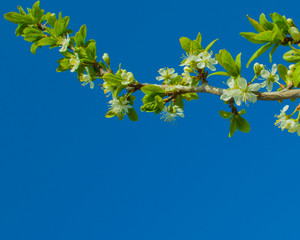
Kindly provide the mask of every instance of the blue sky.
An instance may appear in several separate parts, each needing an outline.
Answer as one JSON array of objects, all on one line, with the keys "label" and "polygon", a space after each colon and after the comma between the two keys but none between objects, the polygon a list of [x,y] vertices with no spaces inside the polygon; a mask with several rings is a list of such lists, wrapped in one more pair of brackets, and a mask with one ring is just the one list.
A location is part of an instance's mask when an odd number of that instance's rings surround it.
[{"label": "blue sky", "polygon": [[[135,240],[228,239],[232,240],[273,239],[298,239],[300,235],[300,189],[299,136],[282,132],[274,126],[275,116],[284,105],[276,102],[259,102],[246,108],[247,112],[245,116],[252,128],[249,134],[237,132],[233,138],[228,138],[229,122],[220,117],[218,111],[229,109],[215,96],[201,94],[198,101],[190,102],[185,105],[185,117],[175,125],[165,123],[152,113],[139,113],[139,122],[133,123],[128,120],[106,119],[107,100],[100,88],[91,89],[80,85],[75,76],[69,72],[59,73],[55,71],[60,54],[58,49],[39,48],[35,56],[30,53],[30,44],[14,35],[15,25],[2,19],[1,58],[2,84],[0,90],[0,238],[4,240],[96,239],[115,240],[126,239]],[[216,53],[224,47],[235,56],[241,51],[243,67],[258,47],[239,36],[239,32],[253,31],[245,14],[257,19],[262,12],[266,14],[277,12],[291,18],[299,25],[299,2],[291,1],[286,5],[281,1],[184,1],[100,1],[92,0],[84,2],[51,0],[41,2],[41,7],[47,11],[71,16],[70,27],[76,32],[83,23],[87,25],[88,37],[97,40],[98,58],[105,52],[109,53],[113,68],[117,69],[119,62],[141,82],[154,82],[160,67],[173,67],[179,72],[182,52],[179,42],[181,36],[196,38],[198,32],[202,33],[204,45],[215,39],[220,39],[212,50]],[[2,3],[2,14],[16,10],[17,5],[30,8],[35,1],[10,0]],[[225,87],[226,78],[216,77],[210,83]],[[285,49],[274,54],[273,62],[283,63],[281,56]],[[252,78],[252,68],[244,69],[244,78]],[[271,68],[265,56],[258,59]],[[292,106],[298,104],[285,101]]]}]

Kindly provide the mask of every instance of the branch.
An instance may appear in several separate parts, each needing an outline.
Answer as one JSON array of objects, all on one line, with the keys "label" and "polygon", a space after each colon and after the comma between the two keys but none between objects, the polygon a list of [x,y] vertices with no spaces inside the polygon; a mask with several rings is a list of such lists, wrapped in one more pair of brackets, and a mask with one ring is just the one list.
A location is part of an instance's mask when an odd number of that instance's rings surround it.
[{"label": "branch", "polygon": [[[284,89],[284,90],[276,92],[252,92],[257,95],[257,99],[259,100],[266,101],[276,101],[280,100],[296,98],[300,98],[300,89]],[[180,94],[193,93],[191,92],[198,93],[208,93],[221,96],[224,92],[226,89],[215,87],[210,85],[206,83],[200,86],[193,86],[191,87],[187,86],[183,86],[177,85],[176,88],[177,89],[176,94]],[[163,89],[169,88],[171,86],[167,85],[161,85],[151,84],[162,88]],[[150,85],[146,83],[144,84],[137,83],[139,84],[139,89],[143,86]]]}]

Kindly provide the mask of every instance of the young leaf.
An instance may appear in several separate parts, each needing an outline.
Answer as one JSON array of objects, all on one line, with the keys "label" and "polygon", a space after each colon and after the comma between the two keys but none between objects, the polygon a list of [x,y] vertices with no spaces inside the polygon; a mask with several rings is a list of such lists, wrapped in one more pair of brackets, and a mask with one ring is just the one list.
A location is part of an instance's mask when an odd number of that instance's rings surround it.
[{"label": "young leaf", "polygon": [[134,108],[129,108],[127,114],[130,120],[133,121],[138,121],[138,116]]},{"label": "young leaf", "polygon": [[229,135],[229,137],[232,137],[235,132],[236,132],[237,128],[237,121],[235,117],[234,117],[229,121],[231,121]]},{"label": "young leaf", "polygon": [[250,130],[250,126],[247,120],[240,116],[237,119],[237,128],[241,131],[245,133],[248,133]]},{"label": "young leaf", "polygon": [[141,89],[141,90],[144,94],[149,95],[153,93],[160,94],[165,94],[164,90],[158,86],[152,85],[145,85],[147,86],[143,86]]},{"label": "young leaf", "polygon": [[243,53],[239,53],[236,58],[235,61],[236,66],[239,74],[241,73],[241,54]]},{"label": "young leaf", "polygon": [[207,53],[218,39],[216,39],[210,43],[205,49],[205,50]]},{"label": "young leaf", "polygon": [[295,71],[294,69],[293,76],[293,82],[295,87],[299,88],[300,86],[300,67],[298,67]]},{"label": "young leaf", "polygon": [[231,118],[233,115],[231,112],[228,112],[221,110],[220,109],[219,113],[222,118],[227,119]]},{"label": "young leaf", "polygon": [[119,76],[117,76],[111,73],[106,73],[103,77],[103,79],[108,85],[113,86],[120,86],[122,81],[122,78]]},{"label": "young leaf", "polygon": [[17,24],[34,24],[35,22],[32,17],[31,17],[28,15],[23,15],[15,12],[12,12],[4,14],[4,18],[9,21]]},{"label": "young leaf", "polygon": [[268,21],[263,13],[260,15],[259,21],[262,27],[266,30],[272,30],[274,26],[274,24]]},{"label": "young leaf", "polygon": [[288,68],[287,69],[284,65],[280,64],[278,66],[278,72],[282,80],[285,82],[287,81],[286,76],[287,76]]},{"label": "young leaf", "polygon": [[255,59],[257,58],[269,49],[274,44],[272,43],[267,43],[256,51],[249,60],[247,64],[247,67],[249,67],[250,63]]},{"label": "young leaf", "polygon": [[180,39],[180,43],[182,48],[185,52],[189,53],[190,51],[192,40],[189,40],[191,39],[185,37],[181,37]]},{"label": "young leaf", "polygon": [[264,32],[265,31],[264,28],[259,24],[261,23],[259,23],[255,20],[251,18],[247,15],[247,17],[252,26],[255,28],[257,32]]}]

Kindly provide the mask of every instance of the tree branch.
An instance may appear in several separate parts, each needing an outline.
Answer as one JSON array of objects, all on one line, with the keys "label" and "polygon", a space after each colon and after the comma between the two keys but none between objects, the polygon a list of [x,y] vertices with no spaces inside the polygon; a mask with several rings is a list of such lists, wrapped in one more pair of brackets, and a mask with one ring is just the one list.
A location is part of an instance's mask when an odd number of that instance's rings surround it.
[{"label": "tree branch", "polygon": [[[266,101],[275,101],[294,98],[300,98],[300,89],[284,89],[284,90],[276,92],[257,92],[259,91],[253,92],[253,93],[257,95],[257,99],[259,100]],[[181,86],[179,85],[175,86],[177,91],[176,92],[177,94],[196,93],[208,93],[220,96],[223,94],[226,89],[215,87],[208,84],[202,84],[204,85],[188,87],[190,86]],[[171,86],[168,85],[161,85],[151,84],[165,89]],[[145,86],[150,84],[141,84],[139,82],[139,87]]]}]

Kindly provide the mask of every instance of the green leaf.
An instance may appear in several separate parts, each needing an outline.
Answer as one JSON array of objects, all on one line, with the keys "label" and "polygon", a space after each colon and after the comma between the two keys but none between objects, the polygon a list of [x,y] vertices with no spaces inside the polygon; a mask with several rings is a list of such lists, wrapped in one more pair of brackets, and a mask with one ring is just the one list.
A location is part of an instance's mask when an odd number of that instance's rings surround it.
[{"label": "green leaf", "polygon": [[45,37],[36,42],[37,45],[39,46],[54,45],[57,43],[57,39],[56,39],[52,37]]},{"label": "green leaf", "polygon": [[44,35],[44,33],[40,30],[36,29],[32,27],[29,27],[25,28],[23,32],[24,40],[30,42],[35,42],[42,38]]},{"label": "green leaf", "polygon": [[234,60],[229,52],[224,49],[219,51],[219,54],[216,54],[216,57],[221,66],[230,74],[228,75],[235,77],[239,75],[239,72]]},{"label": "green leaf", "polygon": [[195,54],[196,54],[200,53],[203,49],[201,45],[195,40],[193,41],[192,41],[190,45],[190,49],[189,52]]},{"label": "green leaf", "polygon": [[138,116],[134,108],[129,108],[127,114],[130,120],[133,121],[138,121]]},{"label": "green leaf", "polygon": [[47,19],[47,23],[52,27],[54,27],[55,23],[57,20],[55,14],[52,15],[52,14],[48,16]]},{"label": "green leaf", "polygon": [[34,54],[35,54],[38,47],[39,46],[35,43],[34,42],[31,46],[31,47],[30,51]]},{"label": "green leaf", "polygon": [[243,32],[239,34],[241,35],[241,36],[245,38],[249,41],[256,44],[261,44],[265,42],[263,41],[262,41],[254,39],[254,38],[257,34],[258,33],[247,32]]},{"label": "green leaf", "polygon": [[237,119],[237,128],[241,131],[245,133],[248,133],[250,130],[250,126],[247,120],[240,116]]},{"label": "green leaf", "polygon": [[278,72],[282,80],[285,82],[287,81],[286,76],[287,76],[288,68],[287,69],[284,65],[280,64],[278,66]]},{"label": "green leaf", "polygon": [[246,113],[246,111],[247,110],[243,109],[237,113],[240,115],[242,115]]},{"label": "green leaf", "polygon": [[231,120],[230,118],[231,123],[230,126],[229,137],[232,137],[235,132],[236,132],[237,128],[237,121],[235,117],[234,116]]},{"label": "green leaf", "polygon": [[238,72],[239,75],[241,72],[241,54],[243,53],[239,53],[236,58],[235,61],[235,62]]},{"label": "green leaf", "polygon": [[107,118],[111,118],[117,115],[111,110],[110,110],[106,113],[105,117]]},{"label": "green leaf", "polygon": [[280,44],[280,42],[279,42],[275,44],[272,49],[269,55],[269,61],[272,62],[272,56]]},{"label": "green leaf", "polygon": [[201,33],[199,32],[197,36],[196,40],[201,46],[202,38]]},{"label": "green leaf", "polygon": [[85,50],[86,50],[86,53],[89,59],[92,60],[96,60],[97,56],[96,58],[96,47],[95,42],[91,42],[87,47]]},{"label": "green leaf", "polygon": [[141,90],[144,94],[149,95],[153,93],[165,94],[164,90],[160,87],[155,85],[145,85],[147,86],[143,86],[141,89]]},{"label": "green leaf", "polygon": [[294,69],[293,76],[293,82],[295,87],[299,88],[300,86],[300,68],[298,65],[298,67],[295,71]]},{"label": "green leaf", "polygon": [[264,32],[265,30],[261,25],[260,23],[259,23],[255,20],[251,18],[247,15],[247,17],[252,26],[256,29],[257,32]]},{"label": "green leaf", "polygon": [[9,21],[17,24],[34,24],[35,22],[32,17],[28,16],[29,15],[24,15],[14,12],[11,12],[4,14],[4,18]]},{"label": "green leaf", "polygon": [[231,118],[233,115],[231,112],[228,112],[221,110],[220,109],[219,113],[222,118],[227,119]]},{"label": "green leaf", "polygon": [[183,98],[181,95],[177,95],[176,99],[174,103],[174,104],[178,106],[182,109],[184,109],[184,105]]},{"label": "green leaf", "polygon": [[64,25],[63,20],[59,20],[55,22],[54,27],[55,33],[57,37],[61,36],[64,32]]},{"label": "green leaf", "polygon": [[249,67],[250,63],[255,59],[257,58],[269,49],[274,44],[272,43],[267,43],[267,44],[258,49],[252,56],[249,60],[247,64],[247,67]]},{"label": "green leaf", "polygon": [[272,13],[274,14],[270,14],[270,16],[275,24],[279,27],[278,28],[282,30],[284,34],[288,34],[290,27],[288,23],[285,18],[284,18],[280,15],[277,13]]},{"label": "green leaf", "polygon": [[43,15],[44,11],[45,10],[41,10],[41,8],[39,6],[40,2],[38,1],[36,2],[35,2],[32,8],[32,16],[38,20],[38,22],[40,21]]},{"label": "green leaf", "polygon": [[87,33],[87,29],[86,25],[82,25],[79,31],[83,39],[83,42],[85,42],[86,37]]},{"label": "green leaf", "polygon": [[210,43],[205,49],[206,52],[208,52],[214,44],[215,42],[219,40],[220,39],[216,39]]},{"label": "green leaf", "polygon": [[15,31],[16,36],[18,36],[22,35],[25,28],[29,26],[26,24],[19,24]]},{"label": "green leaf", "polygon": [[121,82],[122,82],[122,78],[119,76],[117,76],[111,73],[106,73],[103,77],[103,79],[108,85],[113,86],[118,86],[122,85]]},{"label": "green leaf", "polygon": [[262,27],[266,30],[272,30],[274,26],[274,24],[268,21],[263,13],[260,15],[259,21]]},{"label": "green leaf", "polygon": [[207,78],[214,75],[228,76],[230,76],[227,72],[219,71],[218,72],[214,72],[214,73],[208,75]]},{"label": "green leaf", "polygon": [[299,54],[293,50],[291,50],[287,52],[283,55],[283,59],[289,62],[291,62],[296,63],[300,61],[300,54]]},{"label": "green leaf", "polygon": [[185,52],[189,53],[190,51],[192,40],[189,40],[191,39],[185,37],[181,37],[180,39],[180,43],[182,48]]},{"label": "green leaf", "polygon": [[274,39],[274,32],[269,30],[268,31],[262,32],[258,34],[256,34],[253,38],[253,39],[261,42],[262,43],[272,42]]}]

